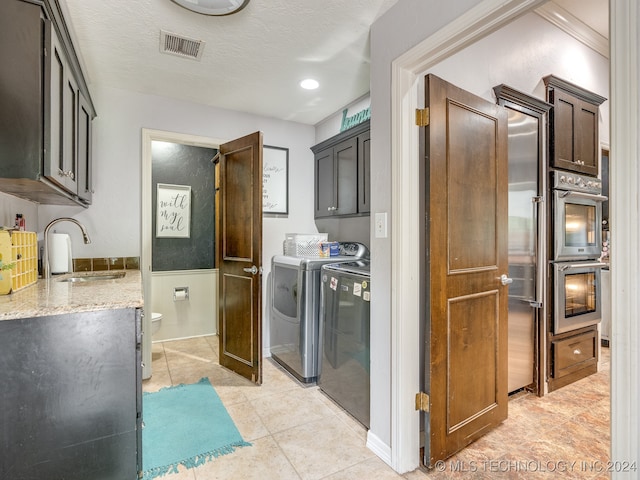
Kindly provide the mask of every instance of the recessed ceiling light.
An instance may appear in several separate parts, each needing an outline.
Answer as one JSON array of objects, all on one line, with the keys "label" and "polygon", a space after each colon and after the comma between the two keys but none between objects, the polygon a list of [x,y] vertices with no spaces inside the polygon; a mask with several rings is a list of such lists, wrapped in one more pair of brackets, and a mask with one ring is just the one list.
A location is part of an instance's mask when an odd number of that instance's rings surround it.
[{"label": "recessed ceiling light", "polygon": [[305,79],[300,82],[300,86],[304,89],[311,90],[317,89],[319,86],[319,82],[313,79]]},{"label": "recessed ceiling light", "polygon": [[171,0],[175,3],[185,8],[194,12],[206,15],[217,16],[229,15],[243,9],[249,2],[249,0]]}]

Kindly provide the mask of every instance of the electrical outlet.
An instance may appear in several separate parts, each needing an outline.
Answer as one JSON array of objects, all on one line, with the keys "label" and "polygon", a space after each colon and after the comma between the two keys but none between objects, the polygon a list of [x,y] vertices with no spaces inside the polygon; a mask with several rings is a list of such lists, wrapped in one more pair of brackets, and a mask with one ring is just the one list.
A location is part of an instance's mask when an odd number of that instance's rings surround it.
[{"label": "electrical outlet", "polygon": [[386,211],[381,213],[376,213],[374,223],[375,221],[375,238],[387,238],[387,215]]}]

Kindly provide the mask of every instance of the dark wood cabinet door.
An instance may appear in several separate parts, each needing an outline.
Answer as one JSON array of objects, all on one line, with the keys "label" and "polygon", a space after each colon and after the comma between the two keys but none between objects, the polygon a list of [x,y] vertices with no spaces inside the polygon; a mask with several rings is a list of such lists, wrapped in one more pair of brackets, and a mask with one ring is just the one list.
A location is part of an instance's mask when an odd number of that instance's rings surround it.
[{"label": "dark wood cabinet door", "polygon": [[43,40],[42,25],[44,21],[40,6],[30,3],[4,0],[0,4],[0,57],[2,64],[0,71],[0,147],[0,174],[3,191],[11,191],[5,179],[18,178],[35,179],[40,171],[42,152],[42,101],[40,92],[42,79],[41,66],[42,62]]},{"label": "dark wood cabinet door", "polygon": [[574,139],[574,146],[576,153],[576,161],[582,169],[582,173],[597,177],[599,173],[599,151],[598,130],[599,116],[598,107],[583,101],[577,101],[576,120],[576,133]]},{"label": "dark wood cabinet door", "polygon": [[90,204],[92,201],[92,170],[91,127],[92,115],[87,100],[79,93],[78,114],[78,126],[77,151],[78,163],[77,167],[78,175],[78,184],[77,189],[78,197],[85,203]]},{"label": "dark wood cabinet door", "polygon": [[552,140],[551,144],[553,149],[552,166],[556,168],[569,169],[575,168],[574,164],[574,142],[573,140],[576,135],[575,111],[577,107],[575,97],[564,93],[558,90],[553,92],[550,96],[553,101],[554,106],[552,124]]},{"label": "dark wood cabinet door", "polygon": [[370,132],[368,131],[358,136],[358,213],[370,213]]},{"label": "dark wood cabinet door", "polygon": [[44,176],[67,191],[73,194],[77,194],[77,140],[78,108],[78,85],[71,72],[67,58],[61,42],[58,36],[50,22],[45,22],[46,51],[44,88],[45,108],[44,122],[45,134],[45,145]]},{"label": "dark wood cabinet door", "polygon": [[556,77],[550,75],[543,79],[547,88],[547,99],[553,106],[549,119],[549,143],[551,167],[580,173],[591,176],[599,176],[599,138],[598,134],[599,118],[599,105],[607,99]]},{"label": "dark wood cabinet door", "polygon": [[333,215],[347,215],[357,213],[357,208],[358,204],[357,197],[358,173],[357,169],[358,163],[358,145],[357,138],[352,138],[341,143],[334,148],[335,183],[337,192],[337,202],[333,211]]},{"label": "dark wood cabinet door", "polygon": [[335,176],[334,172],[333,149],[329,149],[316,153],[315,158],[315,218],[330,217],[333,213],[333,208],[337,202],[334,186]]}]

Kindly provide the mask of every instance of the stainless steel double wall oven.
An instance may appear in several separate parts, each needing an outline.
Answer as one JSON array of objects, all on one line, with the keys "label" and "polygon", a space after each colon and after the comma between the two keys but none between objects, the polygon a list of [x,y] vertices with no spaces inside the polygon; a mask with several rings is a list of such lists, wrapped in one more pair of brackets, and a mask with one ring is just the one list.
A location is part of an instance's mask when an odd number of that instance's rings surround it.
[{"label": "stainless steel double wall oven", "polygon": [[553,248],[554,312],[553,333],[556,335],[599,323],[601,318],[601,268],[607,265],[599,261],[602,250],[602,202],[607,199],[602,194],[602,182],[597,178],[584,176],[562,171],[552,171],[553,200]]}]

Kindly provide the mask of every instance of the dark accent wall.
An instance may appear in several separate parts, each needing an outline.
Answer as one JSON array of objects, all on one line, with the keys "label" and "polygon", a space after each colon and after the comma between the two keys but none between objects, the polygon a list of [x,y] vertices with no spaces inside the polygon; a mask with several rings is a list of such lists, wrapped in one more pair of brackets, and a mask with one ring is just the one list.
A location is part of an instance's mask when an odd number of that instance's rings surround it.
[{"label": "dark accent wall", "polygon": [[[214,268],[215,249],[215,199],[214,166],[211,161],[217,152],[216,149],[153,141],[152,146],[152,271],[161,271],[208,269]],[[190,238],[156,238],[157,183],[191,186],[191,205]]]}]

